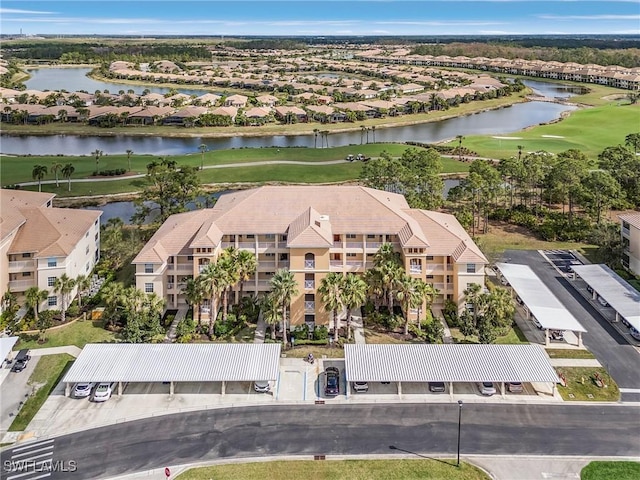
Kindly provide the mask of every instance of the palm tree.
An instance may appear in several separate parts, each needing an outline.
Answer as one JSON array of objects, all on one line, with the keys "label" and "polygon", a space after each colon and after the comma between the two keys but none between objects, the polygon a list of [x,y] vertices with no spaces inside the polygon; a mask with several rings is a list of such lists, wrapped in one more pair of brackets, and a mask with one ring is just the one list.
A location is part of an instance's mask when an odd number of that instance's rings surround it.
[{"label": "palm tree", "polygon": [[36,325],[38,322],[38,317],[40,304],[45,301],[48,297],[48,291],[39,289],[37,286],[33,286],[25,291],[25,295],[26,305],[33,310]]},{"label": "palm tree", "polygon": [[68,191],[71,191],[71,177],[75,170],[74,166],[70,163],[67,163],[62,169],[61,174],[62,172],[63,177],[67,179],[68,181]]},{"label": "palm tree", "polygon": [[128,165],[128,170],[130,173],[131,169],[131,157],[134,152],[130,149],[129,149],[127,150],[126,150]]},{"label": "palm tree", "polygon": [[458,149],[459,161],[462,161],[462,142],[464,138],[464,136],[462,135],[456,135],[456,139],[458,140]]},{"label": "palm tree", "polygon": [[520,162],[522,158],[522,154],[523,150],[524,147],[521,145],[517,145],[518,153],[518,162]]},{"label": "palm tree", "polygon": [[217,318],[219,300],[221,295],[226,287],[224,280],[224,273],[219,263],[212,262],[206,265],[197,280],[201,285],[204,295],[209,298],[210,303],[209,322],[208,332],[209,337],[213,337],[214,325]]},{"label": "palm tree", "polygon": [[59,277],[55,280],[54,287],[54,292],[60,293],[61,297],[61,311],[62,323],[65,323],[66,317],[66,311],[68,307],[69,300],[69,296],[73,290],[76,284],[76,281],[68,276],[65,272]]},{"label": "palm tree", "polygon": [[91,285],[91,278],[83,274],[81,274],[76,277],[75,282],[78,287],[78,304],[80,308],[82,305],[82,297],[83,293],[89,289]]},{"label": "palm tree", "polygon": [[120,304],[120,302],[125,290],[123,284],[119,282],[110,281],[100,289],[100,297],[106,308],[105,313],[108,315],[107,320],[107,324],[112,324],[116,313]]},{"label": "palm tree", "polygon": [[421,327],[421,320],[423,307],[423,303],[425,311],[430,310],[432,305],[436,298],[439,293],[439,290],[433,287],[434,286],[423,281],[419,281],[417,284],[417,290],[420,295],[421,299],[420,303],[418,307],[418,313],[417,320],[419,330]]},{"label": "palm tree", "polygon": [[375,143],[376,142],[375,137],[375,133],[376,129],[375,125],[371,127],[371,129],[373,137],[373,143]]},{"label": "palm tree", "polygon": [[201,155],[201,165],[200,169],[203,170],[204,168],[204,155],[207,150],[207,145],[205,144],[201,144],[200,143],[199,148]]},{"label": "palm tree", "polygon": [[480,303],[480,298],[482,294],[482,286],[476,283],[471,283],[473,284],[468,284],[467,288],[463,292],[465,296],[466,303],[473,305],[473,315],[474,321],[477,319],[479,311]]},{"label": "palm tree", "polygon": [[257,260],[254,254],[247,250],[240,250],[236,258],[237,264],[237,268],[240,285],[238,301],[242,301],[244,282],[246,281],[253,275],[254,275],[257,269]]},{"label": "palm tree", "polygon": [[408,335],[409,317],[410,309],[414,308],[421,304],[422,300],[417,283],[420,279],[415,279],[404,273],[397,281],[397,290],[396,297],[401,302],[404,315],[404,335]]},{"label": "palm tree", "polygon": [[332,313],[334,331],[333,336],[334,342],[337,342],[338,338],[338,316],[344,307],[343,290],[344,278],[341,273],[332,272],[323,278],[317,291],[320,296],[326,310]]},{"label": "palm tree", "polygon": [[346,324],[347,332],[347,339],[351,340],[351,323],[353,310],[361,306],[365,303],[367,296],[367,292],[368,286],[361,276],[354,274],[349,274],[344,278],[342,297],[347,310]]},{"label": "palm tree", "polygon": [[222,321],[226,322],[228,314],[228,300],[229,294],[232,288],[239,280],[239,276],[236,263],[236,256],[237,250],[233,247],[229,247],[224,250],[217,262],[220,265],[221,281],[223,285],[222,297],[223,313]]},{"label": "palm tree", "polygon": [[321,131],[317,128],[315,128],[313,129],[314,137],[314,148],[317,148],[317,139],[318,133]]},{"label": "palm tree", "polygon": [[62,169],[63,165],[57,161],[54,160],[51,166],[51,172],[55,174],[56,187],[59,188],[59,177],[58,172]]},{"label": "palm tree", "polygon": [[367,131],[367,127],[365,125],[361,125],[361,145],[363,144],[363,140],[365,131]]},{"label": "palm tree", "polygon": [[281,309],[282,321],[283,343],[286,346],[287,341],[286,328],[287,309],[291,302],[292,297],[298,294],[297,282],[293,273],[286,269],[278,269],[271,279],[271,292],[277,304]]},{"label": "palm tree", "polygon": [[95,157],[96,165],[96,171],[98,170],[99,160],[102,155],[103,155],[103,151],[102,151],[98,149],[90,153]]},{"label": "palm tree", "polygon": [[39,192],[41,192],[41,182],[44,177],[47,173],[47,168],[46,166],[37,164],[38,165],[34,165],[32,172],[32,177],[33,179],[37,179],[38,181]]},{"label": "palm tree", "polygon": [[275,297],[272,292],[270,292],[263,297],[260,306],[262,313],[264,322],[268,325],[270,325],[271,337],[272,341],[276,339],[276,334],[275,325],[279,322],[280,318],[280,314],[279,305]]},{"label": "palm tree", "polygon": [[190,278],[186,283],[183,289],[183,293],[185,294],[186,301],[193,307],[197,306],[198,326],[201,326],[201,315],[202,311],[201,304],[205,297],[201,282],[199,282],[192,278]]}]

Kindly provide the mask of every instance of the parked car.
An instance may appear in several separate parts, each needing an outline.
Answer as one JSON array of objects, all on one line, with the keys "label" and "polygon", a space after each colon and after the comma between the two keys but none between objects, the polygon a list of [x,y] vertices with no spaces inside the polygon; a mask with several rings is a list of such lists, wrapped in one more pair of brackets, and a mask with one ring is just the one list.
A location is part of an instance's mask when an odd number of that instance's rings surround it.
[{"label": "parked car", "polygon": [[630,327],[630,333],[633,338],[640,341],[640,331],[639,331],[633,327]]},{"label": "parked car", "polygon": [[443,382],[429,382],[428,384],[429,390],[430,392],[435,393],[444,393],[446,389],[445,387],[445,383]]},{"label": "parked car", "polygon": [[522,299],[518,296],[516,296],[516,300],[518,304],[522,305],[523,303]]},{"label": "parked car", "polygon": [[509,392],[514,393],[521,393],[524,391],[523,384],[520,382],[511,382],[507,384],[507,388]]},{"label": "parked car", "polygon": [[621,318],[621,321],[626,327],[631,328],[631,324],[624,318]]},{"label": "parked car", "polygon": [[593,293],[593,288],[589,285],[587,285],[587,290],[589,293]]},{"label": "parked car", "polygon": [[92,390],[95,385],[96,384],[92,383],[82,382],[84,383],[79,383],[75,385],[73,392],[73,396],[76,398],[85,398],[91,395]]},{"label": "parked car", "polygon": [[500,283],[505,286],[510,286],[509,282],[507,280],[504,276],[501,276],[500,279]]},{"label": "parked car", "polygon": [[339,395],[339,369],[335,367],[331,366],[325,369],[325,396],[335,396]]},{"label": "parked car", "polygon": [[495,394],[496,394],[496,389],[493,383],[491,382],[479,382],[478,384],[478,388],[481,394],[485,396],[491,396]]},{"label": "parked car", "polygon": [[28,354],[28,350],[24,349],[19,351],[14,360],[13,365],[11,369],[12,372],[20,372],[26,368],[31,357]]},{"label": "parked car", "polygon": [[606,301],[605,299],[600,296],[598,296],[597,299],[600,304],[604,307],[608,307],[610,306]]},{"label": "parked car", "polygon": [[111,384],[102,382],[95,387],[92,397],[93,402],[104,402],[110,399],[112,392]]},{"label": "parked car", "polygon": [[538,329],[542,329],[543,328],[541,324],[538,319],[534,316],[532,314],[531,319],[534,324]]},{"label": "parked car", "polygon": [[353,389],[355,392],[362,393],[367,392],[369,387],[367,382],[353,382]]},{"label": "parked car", "polygon": [[270,391],[270,385],[268,381],[254,381],[254,390],[259,393],[266,393]]},{"label": "parked car", "polygon": [[353,154],[348,154],[346,158],[347,161],[351,162],[355,160],[355,158]]}]

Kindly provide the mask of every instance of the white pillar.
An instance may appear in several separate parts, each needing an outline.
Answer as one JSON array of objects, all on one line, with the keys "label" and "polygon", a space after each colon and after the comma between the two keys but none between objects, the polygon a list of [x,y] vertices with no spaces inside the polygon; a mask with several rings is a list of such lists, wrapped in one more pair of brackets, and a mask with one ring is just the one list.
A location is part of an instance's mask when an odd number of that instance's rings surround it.
[{"label": "white pillar", "polygon": [[582,332],[579,331],[578,334],[578,347],[582,348],[583,347],[582,336]]},{"label": "white pillar", "polygon": [[526,319],[529,320],[531,319],[531,313],[528,307],[525,307],[526,315]]},{"label": "white pillar", "polygon": [[174,382],[172,381],[170,381],[170,395],[173,395],[174,393]]},{"label": "white pillar", "polygon": [[597,294],[595,290],[595,288],[592,293],[592,300],[596,300]]},{"label": "white pillar", "polygon": [[351,392],[352,382],[347,381],[346,384],[346,390],[345,394],[347,398],[347,400],[350,396]]},{"label": "white pillar", "polygon": [[65,385],[65,396],[68,397],[70,396],[71,392],[71,384],[67,382]]},{"label": "white pillar", "polygon": [[121,396],[122,394],[122,383],[120,380],[118,383],[118,396]]},{"label": "white pillar", "polygon": [[501,388],[501,394],[504,399],[506,395],[505,392],[505,382],[501,382],[500,384]]},{"label": "white pillar", "polygon": [[221,388],[221,394],[224,395],[225,395],[226,391],[226,381],[222,381]]},{"label": "white pillar", "polygon": [[550,346],[550,343],[549,330],[545,328],[544,330],[545,332],[545,346],[548,347]]},{"label": "white pillar", "polygon": [[617,310],[615,313],[615,322],[619,322],[620,320],[619,312]]},{"label": "white pillar", "polygon": [[454,396],[454,392],[453,387],[454,383],[453,382],[449,382],[449,389],[450,397],[452,400]]},{"label": "white pillar", "polygon": [[401,382],[397,382],[397,386],[398,396],[401,396],[402,395],[402,391]]}]

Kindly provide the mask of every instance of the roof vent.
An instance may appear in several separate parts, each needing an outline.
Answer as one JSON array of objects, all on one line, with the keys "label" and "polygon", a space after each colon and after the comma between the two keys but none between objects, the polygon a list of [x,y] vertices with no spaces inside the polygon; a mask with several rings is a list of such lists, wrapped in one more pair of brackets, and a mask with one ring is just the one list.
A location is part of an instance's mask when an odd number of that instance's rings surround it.
[{"label": "roof vent", "polygon": [[328,222],[330,218],[328,215],[320,215],[319,218],[320,221]]}]

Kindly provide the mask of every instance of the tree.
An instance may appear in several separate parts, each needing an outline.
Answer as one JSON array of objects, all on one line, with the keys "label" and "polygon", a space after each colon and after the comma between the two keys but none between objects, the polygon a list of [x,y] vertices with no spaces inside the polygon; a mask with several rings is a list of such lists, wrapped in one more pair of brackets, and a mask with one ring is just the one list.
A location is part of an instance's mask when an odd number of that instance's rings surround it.
[{"label": "tree", "polygon": [[321,131],[317,128],[315,128],[313,129],[314,137],[314,148],[317,148],[317,141],[318,133]]},{"label": "tree", "polygon": [[43,302],[48,298],[48,291],[39,289],[37,286],[33,286],[25,291],[25,298],[27,307],[33,310],[35,320],[37,325],[40,305]]},{"label": "tree", "polygon": [[206,265],[203,270],[197,278],[197,281],[200,282],[204,295],[209,298],[209,321],[208,334],[211,339],[214,333],[214,325],[217,318],[219,301],[221,295],[224,291],[226,287],[224,280],[224,273],[220,265],[216,261]]},{"label": "tree", "polygon": [[563,205],[563,215],[565,212],[565,205],[568,200],[569,212],[569,221],[572,222],[574,207],[576,202],[581,192],[581,180],[587,175],[589,166],[589,159],[581,152],[574,149],[569,150],[558,154],[558,162],[554,165],[549,173],[549,181],[553,192],[560,197]]},{"label": "tree", "polygon": [[75,280],[71,278],[65,273],[59,277],[55,279],[54,286],[54,292],[60,293],[61,299],[61,313],[62,323],[65,323],[66,317],[66,312],[68,307],[69,301],[69,297],[71,293],[76,285]]},{"label": "tree", "polygon": [[78,299],[78,306],[82,308],[82,297],[84,293],[90,288],[91,284],[91,278],[83,274],[81,274],[76,277],[75,282],[78,288],[78,293],[77,291]]},{"label": "tree", "polygon": [[607,170],[618,182],[625,194],[627,200],[632,206],[636,206],[640,204],[640,160],[630,150],[619,145],[614,147],[609,147],[599,154],[598,158],[600,168]]},{"label": "tree", "polygon": [[480,304],[481,306],[480,298],[482,290],[482,286],[476,283],[471,283],[473,284],[468,284],[467,288],[463,292],[467,305],[472,305],[473,309],[473,315],[474,322],[480,314]]},{"label": "tree", "polygon": [[464,137],[463,135],[456,135],[456,139],[458,140],[458,151],[459,161],[462,161],[462,144]]},{"label": "tree", "polygon": [[244,283],[246,281],[253,275],[254,275],[257,269],[257,260],[255,254],[247,250],[240,250],[237,255],[236,263],[240,285],[238,300],[242,300]]},{"label": "tree", "polygon": [[61,174],[62,172],[63,177],[67,179],[68,181],[68,191],[71,191],[71,177],[75,170],[74,166],[70,163],[67,163],[62,169]]},{"label": "tree", "polygon": [[183,289],[183,293],[185,294],[185,298],[188,304],[197,309],[198,326],[201,326],[202,302],[205,297],[205,293],[202,287],[202,283],[190,278],[186,283]]},{"label": "tree", "polygon": [[431,284],[421,281],[417,283],[417,291],[420,297],[420,302],[418,306],[418,312],[417,317],[418,327],[420,328],[423,307],[423,303],[425,311],[430,311],[432,305],[436,298],[439,293],[439,290],[435,288]]},{"label": "tree", "polygon": [[323,278],[317,291],[323,303],[324,307],[327,311],[331,312],[333,321],[333,338],[336,343],[338,340],[338,316],[344,307],[343,290],[344,278],[342,274],[337,272],[331,272]]},{"label": "tree", "polygon": [[280,320],[280,307],[277,300],[273,294],[270,292],[262,298],[260,305],[263,318],[265,323],[270,326],[271,337],[272,341],[276,339],[276,332],[275,325],[277,325]]},{"label": "tree", "polygon": [[342,294],[344,303],[347,310],[346,324],[347,334],[347,339],[351,340],[351,326],[353,310],[363,305],[366,302],[368,285],[359,275],[350,273],[346,275],[343,284],[343,290]]},{"label": "tree", "polygon": [[217,262],[220,266],[220,272],[221,276],[220,280],[223,286],[222,297],[222,316],[223,314],[222,321],[226,323],[228,314],[228,299],[230,290],[239,280],[238,267],[237,269],[236,256],[238,251],[233,247],[229,247],[224,249]]},{"label": "tree", "polygon": [[400,258],[400,254],[394,250],[393,245],[389,243],[384,243],[378,250],[374,256],[374,268],[377,272],[382,290],[382,296],[389,310],[389,315],[393,314],[394,299],[396,295],[396,286],[404,274],[404,270]]},{"label": "tree", "polygon": [[55,174],[56,187],[58,188],[59,186],[59,175],[58,175],[63,166],[60,162],[56,161],[53,161],[51,167],[51,172]]},{"label": "tree", "polygon": [[96,173],[99,169],[99,161],[103,154],[103,151],[98,149],[90,153],[95,157],[96,167]]},{"label": "tree", "polygon": [[620,185],[612,175],[608,171],[594,170],[589,173],[583,180],[583,194],[581,203],[586,207],[586,209],[596,217],[596,222],[599,226],[601,222],[602,213],[606,211],[611,205],[621,198],[622,192]]},{"label": "tree", "polygon": [[281,307],[283,343],[286,347],[287,340],[286,327],[287,309],[291,302],[292,297],[298,294],[297,282],[293,273],[286,269],[278,269],[271,279],[271,291],[277,304]]},{"label": "tree", "polygon": [[635,155],[636,153],[637,156],[638,151],[640,148],[640,133],[631,133],[625,136],[625,145],[633,149]]},{"label": "tree", "polygon": [[404,335],[408,335],[409,331],[409,320],[410,310],[416,307],[422,303],[421,295],[418,289],[417,282],[421,282],[421,280],[412,278],[405,273],[397,279],[397,288],[396,297],[401,303],[404,316]]},{"label": "tree", "polygon": [[208,149],[206,144],[201,144],[200,143],[199,148],[201,155],[201,165],[200,170],[203,170],[204,168],[204,155],[205,153]]},{"label": "tree", "polygon": [[131,172],[131,157],[134,152],[130,149],[126,150],[128,165],[128,171]]},{"label": "tree", "polygon": [[32,173],[32,178],[38,180],[38,187],[40,193],[41,191],[41,182],[44,177],[47,173],[47,167],[43,165],[36,164],[33,168]]}]

